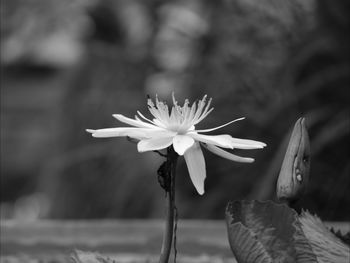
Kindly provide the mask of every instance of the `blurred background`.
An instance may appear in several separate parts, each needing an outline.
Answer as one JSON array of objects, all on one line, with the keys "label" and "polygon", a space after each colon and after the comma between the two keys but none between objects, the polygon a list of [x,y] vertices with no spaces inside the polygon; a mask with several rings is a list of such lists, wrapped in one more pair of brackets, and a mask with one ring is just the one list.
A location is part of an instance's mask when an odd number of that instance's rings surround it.
[{"label": "blurred background", "polygon": [[227,201],[237,199],[251,199],[266,200],[275,198],[275,185],[292,127],[299,117],[306,116],[311,142],[311,174],[308,190],[302,201],[302,206],[326,220],[350,220],[349,131],[349,95],[350,63],[349,42],[350,2],[346,0],[297,0],[293,1],[267,0],[172,0],[168,1],[150,0],[1,0],[1,218],[32,220],[43,218],[68,219],[97,218],[158,218],[164,215],[164,192],[158,184],[156,172],[163,159],[155,153],[138,153],[135,146],[123,138],[95,139],[85,132],[86,128],[97,128],[121,126],[111,115],[117,112],[131,117],[139,110],[146,113],[146,95],[155,96],[168,100],[174,90],[179,102],[188,97],[192,101],[206,94],[213,99],[214,110],[200,127],[213,127],[243,116],[247,119],[226,127],[220,131],[237,137],[263,141],[269,146],[263,150],[238,151],[234,153],[257,158],[254,164],[234,163],[205,152],[207,167],[206,194],[198,196],[190,180],[184,161],[180,158],[177,182],[177,205],[180,218],[223,219]]}]

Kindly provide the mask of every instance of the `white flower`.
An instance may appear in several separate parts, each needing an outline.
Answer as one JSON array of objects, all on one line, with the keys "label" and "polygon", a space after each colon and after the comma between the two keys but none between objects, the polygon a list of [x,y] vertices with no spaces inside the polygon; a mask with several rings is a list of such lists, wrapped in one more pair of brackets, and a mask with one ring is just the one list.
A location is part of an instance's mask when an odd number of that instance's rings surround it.
[{"label": "white flower", "polygon": [[195,126],[205,118],[214,108],[210,108],[211,98],[207,104],[206,100],[207,96],[190,106],[188,100],[185,100],[183,107],[179,106],[173,94],[173,105],[170,112],[167,105],[156,98],[155,105],[151,99],[148,99],[148,105],[150,113],[154,116],[153,120],[148,119],[137,110],[138,115],[133,119],[124,116],[120,114],[113,115],[116,119],[134,127],[122,127],[101,129],[95,130],[87,129],[87,132],[92,133],[92,137],[116,137],[127,136],[139,140],[137,147],[139,152],[153,151],[164,149],[172,145],[174,149],[180,156],[184,156],[188,169],[190,177],[195,187],[199,194],[204,194],[204,181],[206,177],[205,160],[200,145],[202,145],[210,151],[222,157],[233,161],[250,163],[255,159],[237,156],[220,148],[225,148],[232,149],[236,148],[241,149],[257,149],[265,147],[265,143],[251,140],[234,138],[227,134],[221,135],[207,135],[201,134],[216,130],[244,118],[237,119],[220,126],[210,129],[200,130],[196,130]]}]

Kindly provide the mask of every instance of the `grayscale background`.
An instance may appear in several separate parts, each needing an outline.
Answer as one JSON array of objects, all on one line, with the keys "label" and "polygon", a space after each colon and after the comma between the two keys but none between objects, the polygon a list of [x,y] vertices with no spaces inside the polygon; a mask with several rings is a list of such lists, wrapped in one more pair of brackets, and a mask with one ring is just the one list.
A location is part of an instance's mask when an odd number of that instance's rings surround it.
[{"label": "grayscale background", "polygon": [[138,109],[147,116],[146,95],[170,101],[172,90],[180,102],[188,97],[192,102],[206,94],[213,99],[214,111],[200,124],[200,128],[211,128],[240,117],[247,119],[219,130],[239,138],[247,138],[265,142],[269,146],[262,150],[238,151],[234,153],[257,159],[253,164],[233,163],[205,151],[207,167],[206,194],[198,196],[190,180],[184,160],[180,159],[176,187],[177,195],[176,200],[180,218],[223,219],[226,204],[229,200],[242,199],[274,200],[275,196],[275,184],[291,129],[298,118],[305,115],[311,141],[311,174],[308,189],[301,205],[325,220],[340,221],[349,220],[350,195],[349,158],[349,20],[350,5],[348,0],[302,0],[290,1],[268,0],[261,1],[247,0],[179,0],[175,1],[143,0],[1,0],[1,218],[26,220],[55,219],[163,218],[164,194],[157,181],[157,170],[163,159],[154,153],[138,153],[135,145],[122,138],[94,139],[84,129],[124,126],[111,116],[117,112],[133,118]]}]

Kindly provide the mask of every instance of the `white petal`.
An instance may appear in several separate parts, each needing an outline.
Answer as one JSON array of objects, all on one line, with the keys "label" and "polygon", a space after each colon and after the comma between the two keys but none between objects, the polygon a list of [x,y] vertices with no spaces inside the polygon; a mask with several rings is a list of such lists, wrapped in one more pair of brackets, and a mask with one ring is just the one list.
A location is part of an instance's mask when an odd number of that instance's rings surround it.
[{"label": "white petal", "polygon": [[245,117],[241,117],[243,118],[239,118],[231,121],[225,124],[221,125],[220,126],[209,129],[198,130],[195,132],[210,132],[224,127],[235,122],[245,119]]},{"label": "white petal", "polygon": [[213,153],[219,156],[230,160],[233,161],[245,163],[250,163],[254,162],[254,160],[253,158],[243,157],[238,156],[228,152],[216,146],[208,144],[203,144],[203,146]]},{"label": "white petal", "polygon": [[154,124],[158,126],[158,127],[165,128],[167,127],[162,123],[162,122],[157,119],[153,119]]},{"label": "white petal", "polygon": [[228,148],[233,149],[232,142],[232,137],[229,135],[208,135],[198,134],[194,132],[190,132],[186,134],[190,136],[194,139],[205,143],[210,144],[216,145],[224,148]]},{"label": "white petal", "polygon": [[157,137],[168,137],[172,135],[173,133],[169,131],[162,130],[158,130],[146,128],[126,127],[119,127],[117,128],[110,128],[94,130],[89,129],[85,130],[90,133],[92,133],[92,136],[98,138],[117,137],[130,136],[128,137],[139,139],[147,139]]},{"label": "white petal", "polygon": [[137,111],[137,112],[141,118],[145,120],[154,125],[156,125],[154,122],[147,118],[139,111]]},{"label": "white petal", "polygon": [[197,142],[183,154],[187,165],[190,177],[197,191],[200,195],[204,195],[204,182],[206,177],[205,162],[203,154],[199,144]]},{"label": "white petal", "polygon": [[145,140],[141,140],[137,145],[137,148],[139,152],[153,151],[156,150],[164,149],[168,147],[172,144],[173,140],[173,137],[158,137],[154,138]]},{"label": "white petal", "polygon": [[112,116],[121,122],[137,127],[142,128],[158,128],[158,127],[149,123],[144,122],[139,119],[132,119],[124,116],[120,114],[113,114]]},{"label": "white petal", "polygon": [[232,138],[232,145],[234,148],[243,149],[261,149],[265,147],[266,145],[265,143],[257,141],[251,140],[246,139]]},{"label": "white petal", "polygon": [[174,149],[179,155],[183,155],[194,143],[195,142],[194,139],[189,136],[183,135],[176,135],[173,139],[173,145]]}]

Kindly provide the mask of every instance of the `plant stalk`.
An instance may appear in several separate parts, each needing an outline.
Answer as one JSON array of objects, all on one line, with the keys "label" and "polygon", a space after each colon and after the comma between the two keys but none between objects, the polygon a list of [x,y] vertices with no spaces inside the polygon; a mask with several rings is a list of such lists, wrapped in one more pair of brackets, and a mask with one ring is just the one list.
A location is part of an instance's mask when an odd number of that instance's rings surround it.
[{"label": "plant stalk", "polygon": [[161,251],[160,256],[159,263],[168,263],[171,251],[172,243],[173,239],[174,225],[175,198],[175,183],[176,167],[178,155],[177,154],[172,147],[168,148],[167,161],[170,165],[168,166],[170,175],[169,179],[170,181],[170,189],[166,193],[166,211],[165,226],[165,230],[163,234],[163,239]]}]

